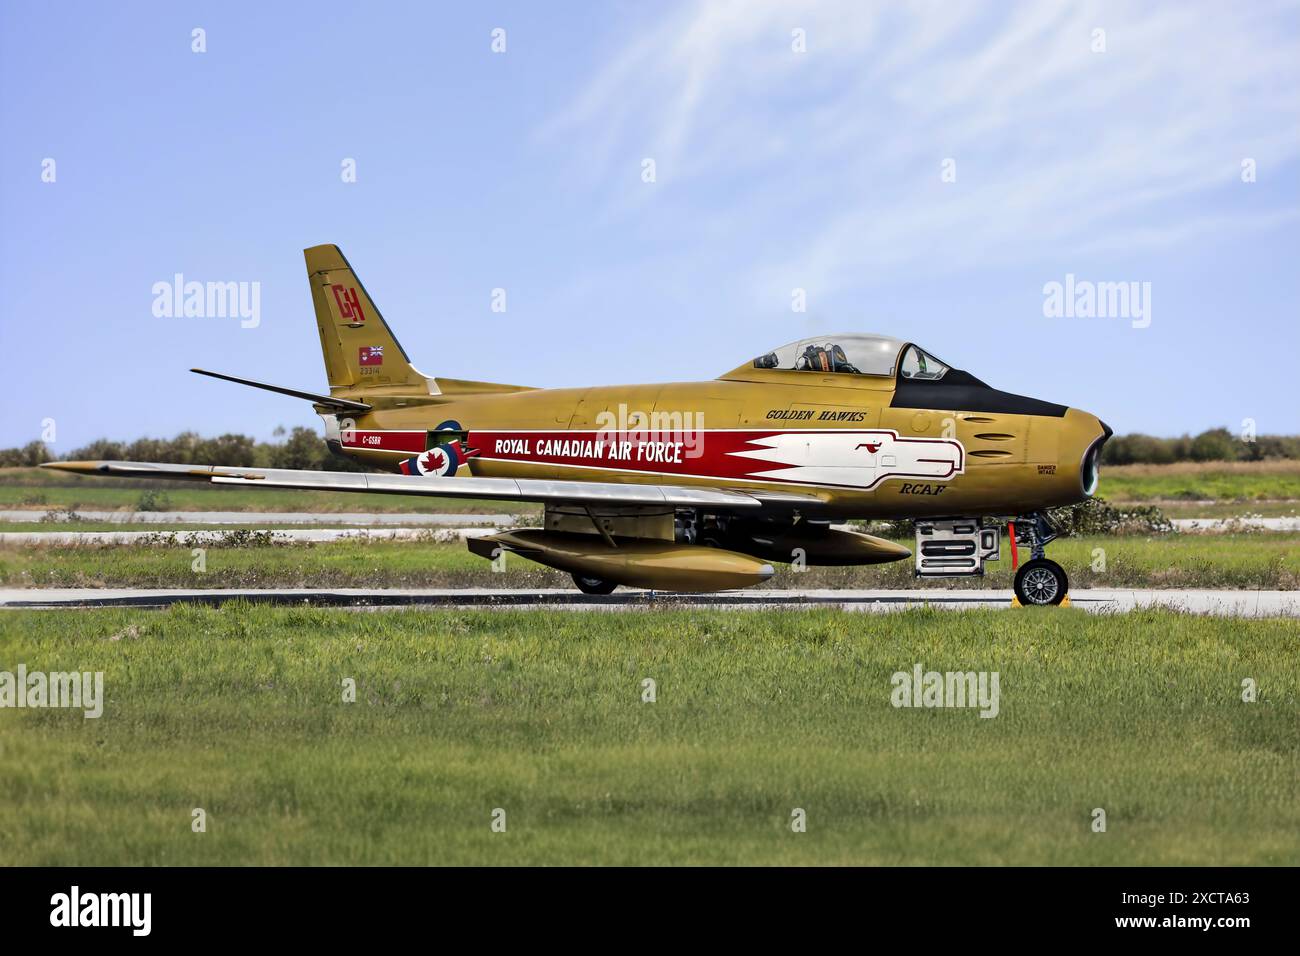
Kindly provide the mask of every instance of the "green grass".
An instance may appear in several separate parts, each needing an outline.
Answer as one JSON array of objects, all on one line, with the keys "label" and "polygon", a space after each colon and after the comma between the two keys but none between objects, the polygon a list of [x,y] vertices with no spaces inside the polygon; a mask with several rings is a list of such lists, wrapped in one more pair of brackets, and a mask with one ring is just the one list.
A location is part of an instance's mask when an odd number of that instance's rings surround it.
[{"label": "green grass", "polygon": [[1256,500],[1297,502],[1300,498],[1300,461],[1264,461],[1258,462],[1224,463],[1215,462],[1103,467],[1098,494],[1112,502],[1176,500],[1235,502],[1249,502]]},{"label": "green grass", "polygon": [[[246,547],[207,546],[205,572],[193,572],[191,549],[181,534],[169,545],[7,545],[0,548],[0,587],[479,587],[494,588],[572,587],[570,577],[516,556],[507,556],[504,572],[494,572],[490,562],[470,554],[463,543],[408,541],[337,542],[313,544],[275,544]],[[1294,589],[1300,586],[1300,533],[1257,533],[1226,535],[1180,535],[1062,539],[1051,544],[1047,553],[1065,567],[1074,587],[1240,588]],[[782,564],[768,586],[787,588],[896,588],[917,586],[910,560],[875,567],[813,568],[798,574]],[[922,582],[935,587],[1010,587],[1010,554],[1004,542],[1003,561],[988,565],[986,577]],[[1093,570],[1101,549],[1106,570]]]},{"label": "green grass", "polygon": [[[0,668],[104,671],[107,703],[98,721],[70,711],[0,710],[0,847],[8,864],[1071,864],[1297,864],[1300,860],[1299,623],[1196,618],[1161,612],[1096,617],[1075,611],[865,614],[836,612],[382,613],[257,608],[232,603],[220,610],[16,612],[0,615]],[[1000,672],[1000,715],[983,720],[972,710],[908,710],[889,706],[890,676],[921,662],[927,669]],[[1259,682],[1260,702],[1242,703],[1239,688],[1247,676]],[[807,810],[808,832],[793,834],[787,824],[795,807]],[[190,832],[194,807],[208,811],[208,833]],[[1107,811],[1107,833],[1090,832],[1091,810]],[[641,703],[641,681],[657,681],[658,702]],[[506,810],[507,833],[490,832],[493,808]],[[345,676],[357,681],[357,703],[340,701]]]}]

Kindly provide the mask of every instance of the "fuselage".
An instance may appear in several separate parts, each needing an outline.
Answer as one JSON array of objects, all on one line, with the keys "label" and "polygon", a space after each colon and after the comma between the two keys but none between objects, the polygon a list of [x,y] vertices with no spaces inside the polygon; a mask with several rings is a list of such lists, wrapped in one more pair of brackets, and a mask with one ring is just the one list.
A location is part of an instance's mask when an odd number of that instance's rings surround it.
[{"label": "fuselage", "polygon": [[339,450],[374,467],[392,470],[442,440],[456,439],[452,472],[474,476],[633,482],[784,491],[816,498],[821,514],[843,517],[921,517],[947,515],[1017,515],[1081,501],[1095,489],[1096,456],[1109,430],[1090,413],[998,391],[954,369],[944,382],[899,381],[895,377],[740,367],[719,379],[703,382],[443,394],[411,402],[395,395],[390,403],[367,394],[375,409],[350,421],[326,415],[329,436]]}]

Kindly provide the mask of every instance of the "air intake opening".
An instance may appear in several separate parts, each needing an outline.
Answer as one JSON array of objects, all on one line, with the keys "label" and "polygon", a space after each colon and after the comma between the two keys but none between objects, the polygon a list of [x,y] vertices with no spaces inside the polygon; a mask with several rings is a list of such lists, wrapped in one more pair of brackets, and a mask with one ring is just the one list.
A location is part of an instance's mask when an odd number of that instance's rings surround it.
[{"label": "air intake opening", "polygon": [[1105,443],[1113,433],[1111,429],[1103,423],[1104,434],[1090,445],[1084,456],[1081,467],[1081,480],[1083,493],[1090,497],[1094,495],[1098,487],[1099,481],[1100,460]]}]

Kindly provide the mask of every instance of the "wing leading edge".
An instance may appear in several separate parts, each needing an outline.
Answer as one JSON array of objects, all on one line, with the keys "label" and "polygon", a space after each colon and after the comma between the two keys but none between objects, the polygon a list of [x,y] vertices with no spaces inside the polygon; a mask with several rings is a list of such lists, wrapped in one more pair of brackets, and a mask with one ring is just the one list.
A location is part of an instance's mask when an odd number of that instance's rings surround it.
[{"label": "wing leading edge", "polygon": [[823,503],[816,496],[774,491],[702,488],[684,486],[476,477],[442,478],[416,476],[142,462],[102,461],[48,462],[43,467],[78,473],[113,477],[205,481],[213,484],[456,498],[470,498],[528,502],[627,505],[660,505],[745,511],[773,508],[812,508]]}]

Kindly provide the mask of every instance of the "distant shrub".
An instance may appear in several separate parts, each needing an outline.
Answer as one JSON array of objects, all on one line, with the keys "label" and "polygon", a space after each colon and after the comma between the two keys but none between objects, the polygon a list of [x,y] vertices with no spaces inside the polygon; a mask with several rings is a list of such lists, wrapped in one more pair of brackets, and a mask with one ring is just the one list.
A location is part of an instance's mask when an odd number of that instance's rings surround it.
[{"label": "distant shrub", "polygon": [[1214,428],[1193,436],[1186,435],[1172,438],[1160,438],[1142,434],[1112,436],[1103,449],[1103,464],[1121,465],[1132,464],[1161,464],[1190,461],[1253,461],[1274,458],[1300,459],[1300,436],[1259,435],[1251,442],[1244,441],[1226,428]]},{"label": "distant shrub", "polygon": [[34,467],[52,459],[50,452],[42,441],[33,441],[19,448],[0,449],[0,467]]},{"label": "distant shrub", "polygon": [[1111,505],[1101,498],[1092,498],[1079,504],[1049,510],[1048,516],[1062,536],[1075,536],[1129,534],[1167,534],[1175,531],[1172,521],[1156,506],[1126,506],[1121,509]]},{"label": "distant shrub", "polygon": [[1239,456],[1241,446],[1247,444],[1238,440],[1225,429],[1220,428],[1207,431],[1197,436],[1192,442],[1190,451],[1192,459],[1196,461],[1225,461],[1236,460]]},{"label": "distant shrub", "polygon": [[153,512],[170,510],[170,500],[168,494],[152,489],[147,489],[141,493],[137,499],[136,510],[140,512]]},{"label": "distant shrub", "polygon": [[[297,425],[281,441],[258,442],[249,436],[230,433],[207,439],[192,431],[183,432],[169,439],[147,437],[125,442],[101,438],[60,457],[64,460],[122,460],[185,464],[210,464],[229,467],[274,467],[300,469],[363,472],[372,470],[350,459],[333,453],[318,431]],[[54,459],[42,442],[33,442],[21,448],[0,449],[0,467],[32,467]],[[161,510],[143,503],[138,510]]]},{"label": "distant shrub", "polygon": [[[1062,537],[1074,536],[1139,534],[1144,535],[1173,533],[1175,528],[1171,521],[1158,507],[1137,505],[1118,508],[1099,498],[1093,498],[1079,504],[1049,510],[1047,515]],[[860,529],[868,533],[894,539],[911,539],[915,533],[914,522],[910,519],[864,522]]]},{"label": "distant shrub", "polygon": [[1114,464],[1157,463],[1168,463],[1175,460],[1175,451],[1170,440],[1139,434],[1112,437],[1103,448],[1103,463]]}]

